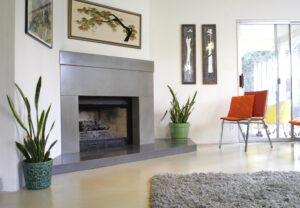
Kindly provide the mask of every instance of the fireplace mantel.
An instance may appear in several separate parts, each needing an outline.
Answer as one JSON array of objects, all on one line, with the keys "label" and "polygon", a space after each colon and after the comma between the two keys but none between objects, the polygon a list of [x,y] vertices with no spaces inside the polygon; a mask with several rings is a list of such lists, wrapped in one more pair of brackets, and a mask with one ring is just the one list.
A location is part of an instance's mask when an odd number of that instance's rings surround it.
[{"label": "fireplace mantel", "polygon": [[78,113],[78,96],[101,96],[124,97],[132,97],[135,108],[138,112],[136,114],[140,118],[133,118],[134,125],[133,140],[136,145],[149,144],[154,143],[154,118],[153,81],[154,63],[150,61],[124,58],[98,55],[80,53],[64,51],[60,51],[61,79],[61,104],[62,154],[69,153],[79,152],[79,136]]}]

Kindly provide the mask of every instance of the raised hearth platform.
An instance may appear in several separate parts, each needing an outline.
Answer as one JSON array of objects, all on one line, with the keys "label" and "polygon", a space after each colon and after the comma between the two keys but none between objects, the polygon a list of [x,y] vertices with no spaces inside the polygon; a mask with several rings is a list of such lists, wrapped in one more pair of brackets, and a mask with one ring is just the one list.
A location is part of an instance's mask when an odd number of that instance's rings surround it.
[{"label": "raised hearth platform", "polygon": [[154,144],[146,144],[139,146],[130,145],[120,148],[110,148],[102,149],[92,148],[88,151],[79,153],[72,153],[64,154],[54,159],[52,174],[58,174],[91,169],[103,167],[111,166],[119,164],[139,161],[174,155],[186,153],[196,151],[197,147],[195,143],[191,140],[189,140],[185,143],[175,143],[170,140],[172,139],[156,139]]}]

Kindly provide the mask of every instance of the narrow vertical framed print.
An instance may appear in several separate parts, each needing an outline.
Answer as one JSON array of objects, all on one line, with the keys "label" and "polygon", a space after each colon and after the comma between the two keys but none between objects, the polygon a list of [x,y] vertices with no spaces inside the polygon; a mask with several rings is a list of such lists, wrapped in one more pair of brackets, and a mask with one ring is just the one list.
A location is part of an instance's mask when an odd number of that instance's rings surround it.
[{"label": "narrow vertical framed print", "polygon": [[182,84],[196,84],[196,38],[195,32],[196,34],[195,24],[185,24],[181,26],[181,33],[182,57]]},{"label": "narrow vertical framed print", "polygon": [[53,0],[26,0],[25,23],[25,33],[42,43],[50,48],[52,48],[53,44]]},{"label": "narrow vertical framed print", "polygon": [[217,84],[217,51],[216,30],[216,26],[215,24],[212,24],[208,25],[202,25],[202,54],[203,80],[203,84]]}]

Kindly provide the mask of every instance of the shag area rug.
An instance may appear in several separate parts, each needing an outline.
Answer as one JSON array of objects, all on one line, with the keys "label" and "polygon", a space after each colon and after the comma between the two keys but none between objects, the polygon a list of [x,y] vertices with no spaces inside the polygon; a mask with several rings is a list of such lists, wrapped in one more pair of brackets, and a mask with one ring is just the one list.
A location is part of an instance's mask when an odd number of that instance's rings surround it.
[{"label": "shag area rug", "polygon": [[154,208],[194,208],[211,207],[215,208],[220,207],[225,208],[230,207],[257,208],[255,207],[284,208],[300,208],[300,172],[255,172],[257,173],[245,174],[206,173],[195,173],[187,175],[164,174],[156,175],[151,179],[150,202],[150,206]]}]

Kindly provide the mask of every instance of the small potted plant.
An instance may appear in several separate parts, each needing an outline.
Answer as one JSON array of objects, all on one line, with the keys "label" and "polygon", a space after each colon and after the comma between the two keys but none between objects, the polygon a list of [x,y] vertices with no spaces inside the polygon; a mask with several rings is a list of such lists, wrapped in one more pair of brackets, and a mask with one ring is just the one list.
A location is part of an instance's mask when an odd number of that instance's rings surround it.
[{"label": "small potted plant", "polygon": [[48,140],[49,136],[54,126],[54,121],[49,130],[48,134],[45,133],[48,116],[51,108],[51,104],[48,108],[47,111],[43,110],[40,115],[38,106],[41,87],[42,82],[42,78],[40,77],[36,86],[34,103],[36,114],[36,125],[33,124],[33,120],[31,112],[31,107],[29,103],[28,98],[24,96],[24,94],[19,86],[15,84],[17,89],[23,100],[26,107],[27,113],[27,121],[22,121],[20,117],[17,113],[13,104],[9,96],[7,96],[8,103],[13,114],[17,122],[20,126],[25,132],[26,136],[23,140],[23,144],[16,142],[16,146],[25,158],[22,162],[26,186],[29,189],[43,189],[49,187],[51,183],[52,167],[52,159],[49,157],[51,148],[56,144],[57,140],[52,143],[46,151],[46,147]]},{"label": "small potted plant", "polygon": [[172,122],[168,125],[170,126],[171,137],[174,141],[179,142],[185,141],[187,140],[189,131],[190,123],[188,123],[189,116],[190,116],[193,109],[194,108],[192,108],[195,103],[195,99],[197,95],[197,90],[194,94],[192,99],[189,97],[185,105],[181,106],[180,105],[176,95],[171,87],[168,84],[167,88],[168,87],[172,96],[171,107],[170,109],[166,111],[162,118],[162,120],[163,120],[169,111],[170,115],[170,118]]}]

